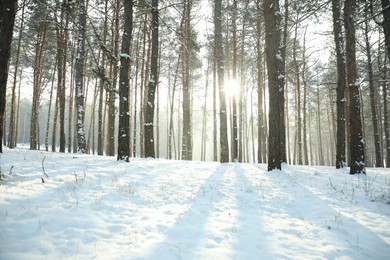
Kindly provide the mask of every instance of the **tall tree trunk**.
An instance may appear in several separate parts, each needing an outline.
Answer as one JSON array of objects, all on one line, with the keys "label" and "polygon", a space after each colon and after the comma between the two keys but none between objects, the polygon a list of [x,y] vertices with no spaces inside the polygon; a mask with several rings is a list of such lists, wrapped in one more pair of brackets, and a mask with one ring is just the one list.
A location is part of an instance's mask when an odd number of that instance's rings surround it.
[{"label": "tall tree trunk", "polygon": [[296,93],[296,118],[297,124],[296,135],[297,149],[296,154],[296,162],[299,166],[303,164],[302,151],[302,129],[301,108],[301,91],[300,72],[299,65],[297,59],[297,39],[298,23],[296,23],[295,28],[295,32],[293,48],[293,58],[295,75]]},{"label": "tall tree trunk", "polygon": [[340,0],[332,0],[333,27],[337,64],[337,127],[336,150],[336,169],[342,168],[346,166],[346,150],[345,125],[346,121],[345,114],[345,99],[344,95],[346,86],[345,85],[346,81],[345,68],[344,49],[342,29],[342,20],[340,4]]},{"label": "tall tree trunk", "polygon": [[263,155],[266,151],[263,149],[266,142],[266,135],[265,126],[263,105],[264,101],[263,99],[264,87],[263,83],[264,79],[263,70],[263,45],[261,41],[262,33],[261,14],[262,10],[261,5],[261,1],[257,0],[257,6],[256,39],[256,50],[257,58],[256,56],[257,72],[257,95],[258,93],[257,100],[258,104],[257,109],[258,124],[257,129],[258,127],[257,149],[257,163],[264,163],[264,157]]},{"label": "tall tree trunk", "polygon": [[150,157],[155,158],[154,130],[154,117],[155,99],[155,95],[156,89],[158,82],[158,60],[159,52],[158,54],[159,46],[159,33],[158,29],[159,25],[159,19],[158,0],[152,0],[152,20],[151,24],[152,36],[152,47],[151,58],[150,75],[148,84],[147,89],[147,102],[145,108],[144,138],[145,152],[145,157]]},{"label": "tall tree trunk", "polygon": [[372,117],[372,122],[374,133],[373,132],[374,137],[375,159],[375,167],[383,167],[382,156],[380,146],[380,138],[378,116],[377,108],[376,103],[376,94],[374,84],[374,78],[372,62],[371,47],[369,35],[369,31],[370,29],[368,23],[368,11],[365,7],[364,34],[365,42],[365,46],[367,58],[368,81],[369,85],[370,101]]},{"label": "tall tree trunk", "polygon": [[384,32],[385,38],[386,51],[390,61],[390,7],[389,9],[390,4],[390,0],[381,0],[382,8],[383,20],[382,24]]},{"label": "tall tree trunk", "polygon": [[46,38],[47,26],[47,22],[42,25],[43,26],[38,28],[38,32],[37,39],[35,46],[34,72],[33,89],[32,107],[31,111],[30,130],[30,149],[34,150],[38,149],[39,144],[38,137],[39,139],[38,131],[39,107],[41,92],[42,65],[43,58],[43,54],[44,46]]},{"label": "tall tree trunk", "polygon": [[218,142],[217,117],[217,59],[216,46],[217,45],[213,44],[213,93],[213,159],[214,161],[218,161]]},{"label": "tall tree trunk", "polygon": [[124,0],[124,28],[122,38],[122,47],[120,57],[120,66],[119,85],[119,110],[118,143],[118,160],[129,162],[130,152],[130,127],[129,94],[129,85],[130,77],[129,73],[130,65],[130,46],[132,38],[133,16],[133,0]]},{"label": "tall tree trunk", "polygon": [[214,13],[214,29],[215,45],[217,60],[217,66],[218,86],[219,90],[220,126],[220,162],[229,162],[229,148],[227,130],[227,112],[225,91],[224,80],[224,62],[222,40],[222,0],[215,0]]},{"label": "tall tree trunk", "polygon": [[302,120],[304,121],[302,122],[303,128],[302,139],[303,145],[303,161],[304,165],[308,165],[309,163],[308,154],[308,150],[307,129],[307,111],[308,89],[306,75],[306,67],[307,63],[306,56],[306,29],[304,34],[303,53],[302,58],[303,62],[302,73],[303,91],[303,106],[302,110],[303,116]]},{"label": "tall tree trunk", "polygon": [[[232,81],[234,85],[233,87],[237,87],[237,51],[237,0],[233,0],[233,4],[232,27],[232,46],[233,50],[232,71]],[[233,119],[232,126],[233,130],[232,141],[232,160],[234,161],[238,161],[238,143],[242,141],[238,139],[238,125],[237,102],[237,97],[238,93],[237,93],[232,96],[232,109]]]},{"label": "tall tree trunk", "polygon": [[321,105],[320,93],[320,89],[318,83],[317,84],[316,92],[317,96],[317,127],[318,145],[318,164],[320,165],[324,165],[324,155],[323,148],[322,135],[321,116],[320,103]]},{"label": "tall tree trunk", "polygon": [[354,21],[356,0],[345,0],[344,14],[346,41],[346,65],[349,99],[350,121],[350,145],[351,149],[350,166],[350,174],[354,174],[365,173],[365,162],[364,145],[361,116],[360,97],[360,84],[357,73],[356,54],[356,42]]},{"label": "tall tree trunk", "polygon": [[279,5],[279,0],[264,0],[263,5],[265,23],[266,41],[266,50],[267,66],[269,90],[269,139],[268,162],[268,170],[281,169],[282,163],[286,161],[285,134],[284,111],[284,85],[285,65],[283,45],[281,43],[281,17]]},{"label": "tall tree trunk", "polygon": [[[21,43],[24,27],[24,19],[25,11],[24,13],[25,7],[25,1],[23,1],[22,6],[21,22],[20,23],[19,34],[17,48],[16,53],[15,68],[14,70],[12,91],[11,104],[10,121],[9,136],[8,145],[11,149],[15,147],[16,147],[16,140],[15,135],[16,137],[16,128],[17,126],[15,120],[16,122],[16,89],[17,77],[19,66]],[[1,34],[0,34],[1,37],[3,35]]]},{"label": "tall tree trunk", "polygon": [[85,41],[86,19],[86,13],[85,2],[84,0],[80,0],[79,5],[79,24],[78,33],[77,50],[75,66],[75,95],[76,99],[77,121],[77,136],[78,152],[85,153],[86,147],[86,143],[84,127],[84,118],[85,114],[84,107],[84,71]]},{"label": "tall tree trunk", "polygon": [[202,130],[201,139],[201,161],[205,161],[206,157],[207,131],[206,132],[207,126],[207,103],[208,95],[209,81],[210,61],[208,58],[207,62],[206,77],[205,92],[203,108]]},{"label": "tall tree trunk", "polygon": [[0,83],[0,153],[2,153],[3,137],[3,131],[5,124],[4,120],[5,116],[6,100],[6,89],[8,73],[10,56],[11,50],[11,46],[13,31],[15,17],[17,9],[17,0],[2,0],[0,3],[0,12],[1,16],[0,23]]},{"label": "tall tree trunk", "polygon": [[183,82],[183,101],[182,105],[183,109],[183,121],[182,144],[182,160],[192,160],[192,129],[191,106],[191,96],[190,63],[190,54],[191,48],[190,43],[191,33],[190,20],[190,16],[192,5],[192,0],[185,0],[184,3],[183,18],[181,26],[182,28],[182,60]]},{"label": "tall tree trunk", "polygon": [[386,62],[384,62],[383,70],[382,75],[382,95],[384,103],[383,106],[384,127],[385,136],[386,156],[386,168],[390,168],[390,111],[388,108],[388,102],[387,96],[388,88],[386,78],[387,80],[387,69]]},{"label": "tall tree trunk", "polygon": [[[110,89],[108,93],[108,123],[107,127],[108,127],[107,133],[106,144],[106,155],[111,156],[115,156],[115,121],[116,109],[115,102],[117,91],[117,78],[118,72],[117,59],[115,62],[111,64],[110,77],[112,80],[112,84]],[[113,56],[118,58],[119,54],[119,35],[120,27],[119,29],[120,14],[119,16],[120,10],[120,0],[115,0],[115,9],[114,22],[112,43],[113,47]]]},{"label": "tall tree trunk", "polygon": [[19,74],[19,80],[18,93],[18,97],[16,117],[15,128],[16,128],[15,133],[15,148],[17,145],[19,134],[19,127],[20,109],[21,87],[22,77],[23,73],[23,69],[22,68]]},{"label": "tall tree trunk", "polygon": [[48,151],[49,149],[49,136],[50,124],[51,114],[52,102],[54,87],[54,76],[57,64],[56,63],[54,69],[53,74],[51,88],[50,92],[49,105],[47,119],[46,127],[45,140],[45,150]]}]

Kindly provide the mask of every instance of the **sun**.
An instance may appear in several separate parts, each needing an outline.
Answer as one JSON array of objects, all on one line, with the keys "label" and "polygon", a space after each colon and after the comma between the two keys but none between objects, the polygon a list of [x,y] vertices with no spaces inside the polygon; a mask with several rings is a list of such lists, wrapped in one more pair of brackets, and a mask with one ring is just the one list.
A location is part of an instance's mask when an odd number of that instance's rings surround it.
[{"label": "sun", "polygon": [[235,80],[228,80],[225,84],[225,91],[226,95],[230,97],[234,97],[238,95],[239,91],[239,86]]}]

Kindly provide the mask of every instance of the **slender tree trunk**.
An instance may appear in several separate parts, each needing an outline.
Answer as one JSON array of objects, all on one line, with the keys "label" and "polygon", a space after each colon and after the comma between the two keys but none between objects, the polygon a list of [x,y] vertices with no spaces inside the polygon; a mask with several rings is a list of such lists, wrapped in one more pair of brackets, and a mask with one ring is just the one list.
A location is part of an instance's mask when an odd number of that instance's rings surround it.
[{"label": "slender tree trunk", "polygon": [[[115,102],[117,91],[118,93],[117,86],[117,81],[118,71],[117,60],[115,60],[115,64],[111,63],[111,68],[110,72],[111,74],[110,78],[113,79],[110,91],[108,93],[108,126],[106,142],[106,155],[111,156],[115,156],[115,123],[116,109]],[[120,30],[119,26],[120,16],[120,1],[116,0],[115,5],[115,11],[113,33],[112,46],[113,44],[113,56],[118,58],[119,54],[119,34]]]},{"label": "slender tree trunk", "polygon": [[386,51],[390,61],[390,7],[389,9],[390,4],[390,0],[381,0],[382,8],[383,20],[382,24],[384,32],[385,38]]},{"label": "slender tree trunk", "polygon": [[266,138],[265,124],[264,117],[264,109],[263,111],[264,103],[263,96],[264,91],[264,87],[263,83],[264,81],[263,68],[263,45],[261,41],[262,34],[261,13],[262,12],[261,7],[261,1],[257,0],[257,11],[256,34],[256,46],[257,58],[256,62],[257,66],[257,99],[258,103],[257,110],[258,124],[257,129],[258,127],[257,149],[258,153],[257,154],[257,163],[264,163],[264,157],[263,155],[266,151],[263,149],[266,142],[265,138]]},{"label": "slender tree trunk", "polygon": [[15,124],[16,116],[16,89],[17,77],[19,66],[21,43],[24,27],[24,19],[25,11],[24,13],[25,7],[25,1],[23,1],[22,6],[21,22],[20,23],[19,34],[17,48],[16,53],[15,68],[14,70],[12,91],[11,104],[10,121],[9,136],[8,145],[11,149],[16,147],[16,137],[15,139],[16,133],[15,135],[17,125]]},{"label": "slender tree trunk", "polygon": [[133,16],[133,0],[124,0],[124,29],[122,37],[122,47],[120,57],[120,66],[119,87],[119,110],[118,143],[118,160],[129,162],[130,152],[130,126],[129,95],[129,85],[130,77],[129,73],[130,65],[130,46],[132,38]]},{"label": "slender tree trunk", "polygon": [[[53,74],[52,81],[52,83],[50,92],[49,105],[47,119],[46,127],[45,140],[45,150],[48,151],[49,149],[49,138],[50,122],[51,116],[52,100],[54,88],[54,76]],[[55,67],[53,73],[54,74],[55,74],[55,72],[57,64],[55,64]]]},{"label": "slender tree trunk", "polygon": [[344,49],[342,29],[342,18],[341,13],[340,0],[332,0],[333,26],[335,46],[337,62],[337,127],[336,150],[336,169],[342,168],[346,166],[346,148],[345,125],[346,121],[345,114],[345,99],[344,95],[346,86],[345,85],[346,80],[345,68]]},{"label": "slender tree trunk", "polygon": [[[144,152],[145,147],[144,142],[144,103],[145,95],[144,97],[146,86],[146,80],[145,73],[148,74],[149,66],[148,66],[150,58],[150,48],[151,44],[150,37],[150,32],[147,25],[148,17],[146,13],[144,17],[143,30],[143,47],[142,56],[141,69],[140,100],[140,111],[139,115],[140,119],[139,125],[140,131],[140,153],[141,157],[145,157],[145,150]],[[148,38],[148,47],[146,50],[147,36]]]},{"label": "slender tree trunk", "polygon": [[370,97],[370,101],[372,117],[372,123],[374,131],[373,135],[374,135],[375,160],[375,167],[383,167],[382,156],[380,146],[380,135],[379,130],[378,115],[376,103],[376,96],[374,84],[374,77],[372,63],[371,47],[370,44],[369,31],[370,29],[368,23],[368,10],[365,10],[364,30],[365,46],[367,57],[367,64],[369,89]]},{"label": "slender tree trunk", "polygon": [[350,174],[365,173],[365,162],[364,145],[361,114],[360,99],[360,84],[357,73],[356,54],[356,44],[354,20],[356,0],[345,0],[344,13],[346,40],[346,66],[348,86],[350,117],[350,145],[351,149],[350,168]]},{"label": "slender tree trunk", "polygon": [[[68,116],[69,120],[68,125],[68,153],[72,153],[72,146],[74,137],[73,124],[73,118],[75,118],[74,111],[75,104],[74,101],[74,84],[70,84],[70,88],[69,101],[68,108],[69,112]],[[75,71],[74,67],[75,63],[74,52],[74,48],[72,48],[71,57],[71,73],[70,82],[74,82],[74,71]]]},{"label": "slender tree trunk", "polygon": [[227,112],[224,81],[224,62],[222,40],[222,0],[215,0],[214,13],[214,29],[215,45],[217,60],[217,71],[218,79],[220,110],[220,156],[221,154],[220,162],[229,162],[229,148],[227,130]]},{"label": "slender tree trunk", "polygon": [[203,117],[202,124],[201,151],[201,160],[204,161],[206,160],[206,148],[207,140],[206,142],[207,136],[207,130],[206,132],[207,126],[207,102],[208,96],[209,80],[210,60],[208,59],[207,61],[206,78],[205,92],[203,108]]},{"label": "slender tree trunk", "polygon": [[[232,81],[234,83],[234,87],[237,87],[237,51],[237,0],[233,0],[233,4],[232,27],[232,48],[233,48]],[[232,160],[234,161],[238,161],[238,146],[239,142],[243,141],[238,139],[238,125],[237,102],[237,98],[238,92],[237,95],[233,95],[232,98],[232,108],[233,120],[232,125],[233,131],[232,140],[233,138],[232,147]]]},{"label": "slender tree trunk", "polygon": [[15,148],[17,145],[19,134],[19,127],[20,109],[21,87],[22,77],[23,73],[23,69],[22,68],[19,74],[19,80],[18,93],[17,110],[16,115],[15,132]]},{"label": "slender tree trunk", "polygon": [[152,48],[151,59],[150,76],[147,89],[147,103],[145,107],[145,117],[144,130],[145,134],[144,138],[145,152],[145,157],[150,157],[155,158],[154,130],[154,119],[155,99],[155,95],[156,89],[158,82],[158,60],[159,52],[158,54],[159,46],[159,30],[159,19],[158,0],[152,0],[152,20],[151,24],[152,36]]},{"label": "slender tree trunk", "polygon": [[298,22],[295,26],[295,33],[293,51],[293,58],[295,74],[296,94],[296,119],[297,123],[296,136],[297,147],[296,156],[296,162],[299,166],[303,164],[302,151],[302,129],[301,108],[301,89],[300,72],[299,65],[297,59],[297,40]]},{"label": "slender tree trunk", "polygon": [[388,88],[386,78],[387,80],[387,68],[386,63],[384,63],[382,75],[382,82],[383,80],[382,87],[382,95],[384,103],[383,106],[384,127],[385,136],[386,156],[386,168],[390,168],[390,112],[388,106],[388,102],[387,96]]},{"label": "slender tree trunk", "polygon": [[86,13],[85,4],[84,0],[80,0],[79,5],[79,27],[78,31],[77,52],[75,64],[75,95],[76,99],[77,121],[77,126],[78,152],[85,153],[86,147],[86,143],[84,127],[84,118],[85,114],[84,107],[84,71],[85,41],[86,19]]},{"label": "slender tree trunk", "polygon": [[213,48],[213,131],[213,159],[214,161],[218,161],[218,142],[217,117],[217,77],[216,79],[217,73],[216,74],[217,68],[217,59],[216,48],[215,43],[212,48]]},{"label": "slender tree trunk", "polygon": [[41,26],[43,27],[38,28],[38,32],[37,39],[35,47],[34,72],[33,89],[33,93],[31,114],[30,127],[30,149],[34,150],[38,149],[39,144],[38,137],[39,139],[38,131],[39,107],[41,92],[42,65],[43,58],[43,54],[44,46],[46,38],[47,25],[46,23]]},{"label": "slender tree trunk", "polygon": [[317,85],[317,92],[316,90],[317,98],[317,127],[318,145],[318,164],[320,165],[324,165],[324,155],[323,148],[322,135],[321,116],[320,103],[321,105],[320,93],[320,89],[318,83]]},{"label": "slender tree trunk", "polygon": [[308,89],[306,75],[306,66],[307,62],[306,57],[306,29],[304,35],[303,54],[302,58],[303,62],[302,72],[303,92],[303,106],[302,110],[303,118],[302,126],[303,124],[303,131],[302,136],[303,136],[302,140],[303,144],[303,161],[304,165],[308,165],[309,163],[308,154],[308,150],[307,129],[307,103],[308,95],[307,91]]},{"label": "slender tree trunk", "polygon": [[190,16],[192,5],[192,0],[187,0],[184,2],[183,19],[181,24],[182,30],[182,60],[183,82],[183,101],[182,105],[183,109],[183,121],[182,144],[182,160],[192,160],[192,129],[191,106],[191,96],[190,63],[190,52],[191,48],[190,43],[191,33],[190,20]]},{"label": "slender tree trunk", "polygon": [[267,66],[269,89],[269,139],[268,162],[268,170],[281,169],[282,163],[286,161],[284,110],[284,82],[285,66],[283,45],[281,43],[281,17],[279,5],[279,0],[264,0],[263,5],[265,23],[266,43],[266,50]]},{"label": "slender tree trunk", "polygon": [[0,83],[0,153],[2,153],[3,137],[3,130],[5,125],[4,118],[5,120],[6,96],[6,89],[8,73],[10,56],[13,31],[15,17],[17,9],[17,0],[4,0],[0,2],[0,12],[1,16],[0,23]]}]

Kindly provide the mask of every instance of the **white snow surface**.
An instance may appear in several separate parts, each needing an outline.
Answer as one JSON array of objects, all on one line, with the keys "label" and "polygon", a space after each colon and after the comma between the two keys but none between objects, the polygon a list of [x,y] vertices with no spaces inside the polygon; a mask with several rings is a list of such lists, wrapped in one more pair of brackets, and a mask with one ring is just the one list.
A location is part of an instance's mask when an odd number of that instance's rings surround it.
[{"label": "white snow surface", "polygon": [[367,168],[367,175],[348,175],[348,169],[337,170],[332,167],[295,166],[284,165],[283,171],[266,172],[266,164],[253,164],[177,161],[132,158],[130,163],[116,161],[116,157],[102,157],[78,154],[64,154],[5,148],[1,158],[1,171],[4,175],[0,189],[0,259],[246,259],[390,259],[390,169]]}]

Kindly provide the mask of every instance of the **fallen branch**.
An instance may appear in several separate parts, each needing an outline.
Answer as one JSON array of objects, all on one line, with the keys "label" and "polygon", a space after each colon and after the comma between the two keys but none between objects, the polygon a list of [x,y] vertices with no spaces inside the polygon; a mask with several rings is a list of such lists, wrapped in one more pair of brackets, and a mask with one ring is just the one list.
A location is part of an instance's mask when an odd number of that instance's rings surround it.
[{"label": "fallen branch", "polygon": [[[44,175],[48,178],[50,177],[46,174],[44,164],[44,160],[46,159],[46,155],[42,160],[42,165],[43,175]],[[41,177],[42,183],[44,183],[45,182],[43,177]]]},{"label": "fallen branch", "polygon": [[334,186],[330,178],[329,177],[329,181],[332,188],[336,191],[337,191],[336,187]]}]

